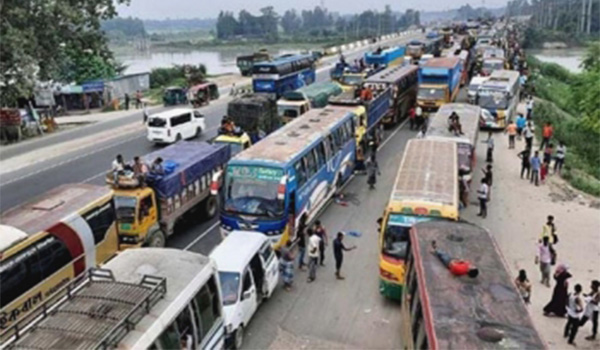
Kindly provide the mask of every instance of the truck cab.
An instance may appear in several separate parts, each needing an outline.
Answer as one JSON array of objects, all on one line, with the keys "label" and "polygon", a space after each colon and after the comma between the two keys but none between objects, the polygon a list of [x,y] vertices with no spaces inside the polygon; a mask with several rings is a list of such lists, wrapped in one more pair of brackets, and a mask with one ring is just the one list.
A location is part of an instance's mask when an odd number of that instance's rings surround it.
[{"label": "truck cab", "polygon": [[311,109],[310,102],[308,99],[302,100],[295,100],[281,99],[277,101],[277,108],[278,114],[284,124],[289,122],[302,115]]},{"label": "truck cab", "polygon": [[449,90],[447,85],[439,84],[421,84],[418,91],[417,98],[417,104],[425,111],[432,111],[436,110],[440,107],[445,103],[450,100],[450,95]]},{"label": "truck cab", "polygon": [[250,148],[252,144],[251,139],[248,134],[244,132],[244,133],[238,136],[234,135],[220,135],[215,138],[213,142],[215,144],[224,144],[230,146],[231,154],[232,157],[246,149]]}]

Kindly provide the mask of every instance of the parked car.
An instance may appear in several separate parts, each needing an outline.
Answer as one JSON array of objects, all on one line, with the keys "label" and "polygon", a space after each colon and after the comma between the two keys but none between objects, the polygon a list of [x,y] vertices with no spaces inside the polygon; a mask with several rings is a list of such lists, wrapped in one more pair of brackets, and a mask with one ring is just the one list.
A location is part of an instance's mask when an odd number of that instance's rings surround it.
[{"label": "parked car", "polygon": [[278,283],[279,275],[278,260],[275,253],[271,247],[271,242],[265,234],[257,232],[245,231],[232,231],[213,251],[210,256],[216,263],[219,274],[225,319],[226,347],[239,349],[243,343],[244,331],[262,301],[270,297]]}]

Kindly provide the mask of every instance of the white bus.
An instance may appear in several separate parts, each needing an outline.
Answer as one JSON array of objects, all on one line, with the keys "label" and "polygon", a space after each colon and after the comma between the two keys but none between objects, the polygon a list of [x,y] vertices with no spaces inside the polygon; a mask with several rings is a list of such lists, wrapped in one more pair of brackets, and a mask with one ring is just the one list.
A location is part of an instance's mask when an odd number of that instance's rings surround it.
[{"label": "white bus", "polygon": [[2,342],[12,348],[51,349],[95,349],[99,348],[144,349],[222,349],[224,345],[224,322],[216,264],[207,257],[196,253],[166,248],[140,248],[125,250],[100,269],[93,269],[85,277],[73,281],[34,311],[35,317],[31,323],[18,322],[2,334]]},{"label": "white bus", "polygon": [[519,72],[510,70],[497,70],[492,72],[488,80],[483,83],[479,86],[476,98],[476,104],[482,108],[490,112],[493,117],[491,120],[486,120],[484,127],[491,128],[505,128],[509,121],[515,117],[520,93]]}]

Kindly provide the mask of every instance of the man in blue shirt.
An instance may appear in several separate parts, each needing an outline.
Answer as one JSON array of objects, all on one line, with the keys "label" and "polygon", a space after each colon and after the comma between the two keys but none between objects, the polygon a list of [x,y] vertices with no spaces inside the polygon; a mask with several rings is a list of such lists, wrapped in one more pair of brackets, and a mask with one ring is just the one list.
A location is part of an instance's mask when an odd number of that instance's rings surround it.
[{"label": "man in blue shirt", "polygon": [[539,176],[541,165],[541,161],[539,157],[539,152],[535,150],[534,156],[532,157],[530,162],[531,166],[531,170],[532,170],[530,183],[534,183],[535,181],[535,186],[539,186]]},{"label": "man in blue shirt", "polygon": [[517,118],[516,119],[517,133],[519,137],[519,141],[520,140],[524,127],[525,129],[526,123],[526,118],[522,115],[524,114],[519,114]]}]

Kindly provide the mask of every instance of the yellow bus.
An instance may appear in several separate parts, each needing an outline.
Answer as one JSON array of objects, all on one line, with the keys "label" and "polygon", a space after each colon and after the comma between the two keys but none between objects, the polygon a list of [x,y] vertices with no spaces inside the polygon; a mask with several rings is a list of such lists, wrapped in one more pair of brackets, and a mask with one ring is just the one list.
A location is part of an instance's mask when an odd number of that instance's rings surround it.
[{"label": "yellow bus", "polygon": [[114,211],[112,190],[106,187],[84,184],[70,184],[58,187],[29,202],[9,210],[0,216],[0,306],[0,330],[3,330],[26,315],[71,280],[115,255],[119,244]]},{"label": "yellow bus", "polygon": [[[529,315],[528,309],[515,285],[514,280],[494,239],[490,232],[476,225],[464,222],[432,222],[417,223],[410,231],[410,243],[408,249],[406,268],[406,290],[402,297],[401,306],[401,319],[402,349],[544,349],[548,348],[535,327]],[[467,261],[479,270],[475,278],[454,276],[446,266],[447,257]],[[435,240],[435,248],[431,245]]]},{"label": "yellow bus", "polygon": [[414,223],[439,219],[458,220],[459,216],[458,191],[458,164],[456,143],[447,141],[416,139],[408,141],[397,175],[391,197],[382,217],[379,240],[380,244],[379,251],[380,293],[389,298],[399,300],[402,296],[405,280],[405,262],[408,251],[409,241],[409,231]]}]

